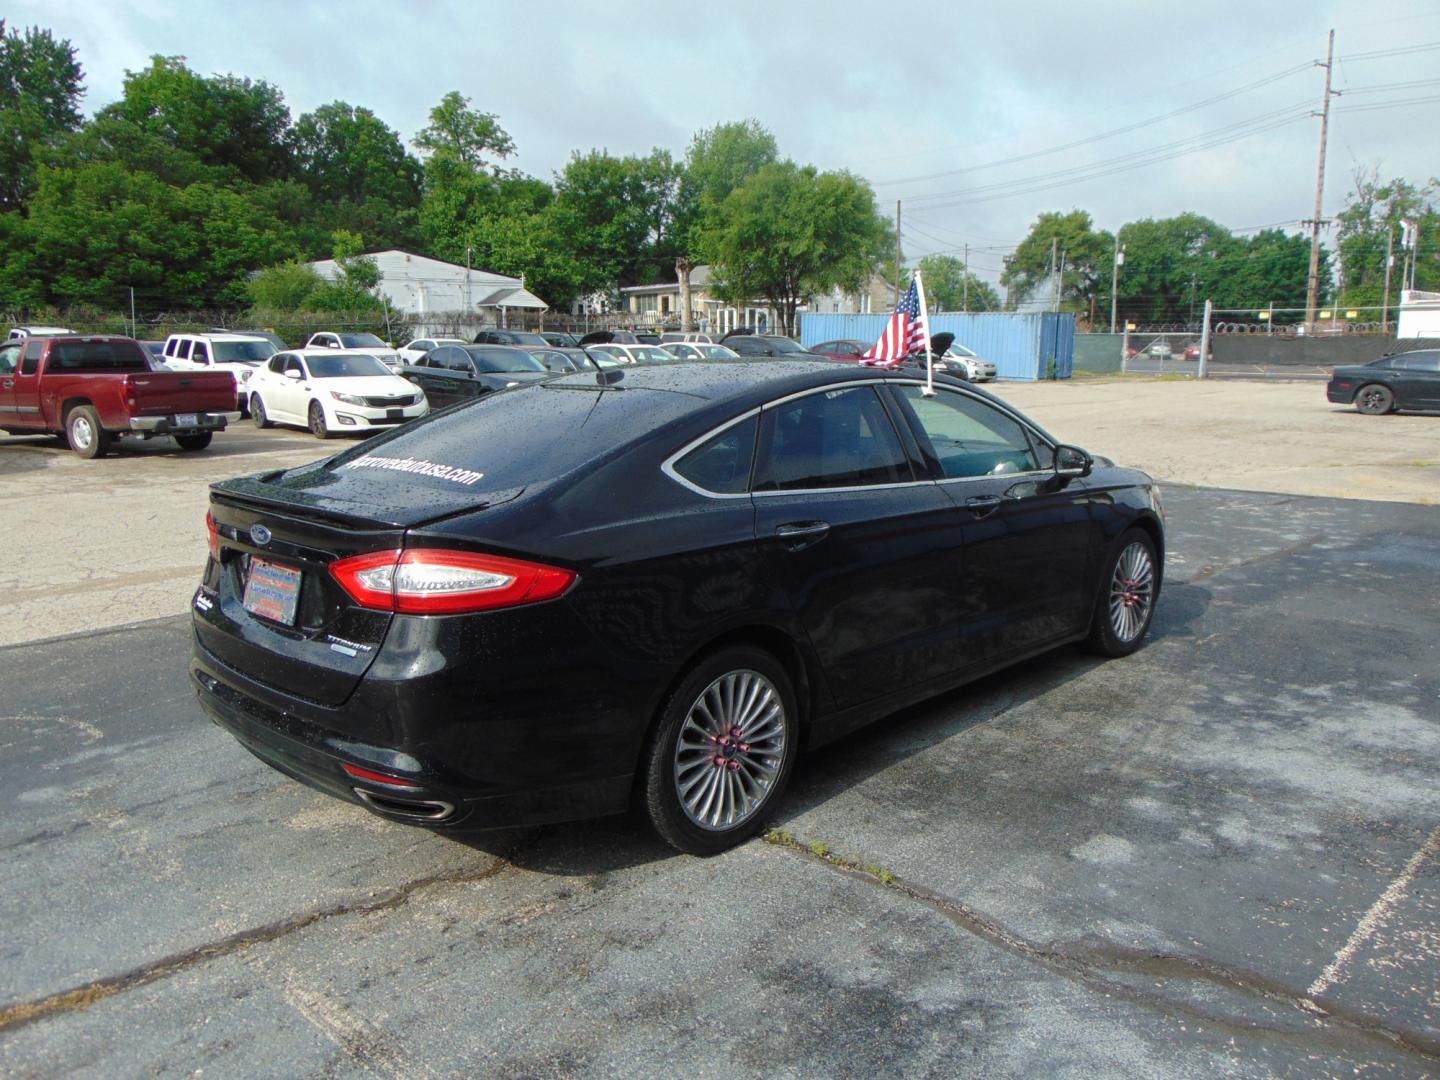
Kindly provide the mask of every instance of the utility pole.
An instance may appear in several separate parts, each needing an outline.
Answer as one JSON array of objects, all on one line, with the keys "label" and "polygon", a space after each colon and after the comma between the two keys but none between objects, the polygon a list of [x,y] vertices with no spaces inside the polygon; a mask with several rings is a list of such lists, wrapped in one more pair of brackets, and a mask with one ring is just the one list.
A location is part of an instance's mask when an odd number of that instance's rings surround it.
[{"label": "utility pole", "polygon": [[1066,253],[1062,250],[1060,254],[1055,296],[1055,306],[1054,310],[1058,313],[1063,296],[1063,279],[1066,257]]},{"label": "utility pole", "polygon": [[1323,66],[1325,70],[1324,91],[1322,102],[1320,134],[1314,214],[1310,223],[1312,232],[1307,285],[1306,313],[1307,331],[1313,331],[1319,288],[1319,256],[1321,221],[1323,209],[1323,195],[1330,101],[1336,94],[1331,88],[1333,61],[1334,29],[1328,34],[1327,57]]},{"label": "utility pole", "polygon": [[962,310],[968,314],[968,242],[964,246],[962,286],[963,299],[962,304]]},{"label": "utility pole", "polygon": [[901,219],[901,202],[897,198],[895,214],[895,231],[896,239],[895,260],[894,307],[899,309],[900,299],[900,279],[902,275]]},{"label": "utility pole", "polygon": [[1115,240],[1115,252],[1112,270],[1112,297],[1110,323],[1110,331],[1112,335],[1116,332],[1118,289],[1118,271],[1124,260],[1125,248],[1120,242],[1118,229]]},{"label": "utility pole", "polygon": [[132,338],[138,337],[138,329],[136,321],[136,316],[134,292],[133,285],[129,289],[131,316],[131,334]]},{"label": "utility pole", "polygon": [[1189,322],[1193,324],[1196,289],[1197,279],[1197,275],[1192,273],[1190,277],[1190,293]]},{"label": "utility pole", "polygon": [[1208,374],[1208,357],[1210,349],[1212,310],[1212,300],[1207,299],[1204,305],[1203,322],[1201,334],[1200,351],[1198,362],[1197,378],[1204,380]]},{"label": "utility pole", "polygon": [[1049,274],[1051,279],[1052,291],[1055,289],[1055,275],[1057,262],[1058,248],[1058,237],[1052,237],[1052,248],[1049,266]]}]

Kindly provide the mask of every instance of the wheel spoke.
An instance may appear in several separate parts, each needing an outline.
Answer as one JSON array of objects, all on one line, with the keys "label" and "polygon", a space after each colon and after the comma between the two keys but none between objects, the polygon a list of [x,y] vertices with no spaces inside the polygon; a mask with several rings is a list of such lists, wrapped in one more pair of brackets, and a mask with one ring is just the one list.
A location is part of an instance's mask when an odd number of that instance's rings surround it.
[{"label": "wheel spoke", "polygon": [[782,701],[772,682],[754,670],[737,670],[718,677],[697,696],[677,735],[673,763],[674,790],[688,819],[705,830],[719,831],[733,828],[751,819],[764,805],[772,791],[786,752],[786,720]]}]

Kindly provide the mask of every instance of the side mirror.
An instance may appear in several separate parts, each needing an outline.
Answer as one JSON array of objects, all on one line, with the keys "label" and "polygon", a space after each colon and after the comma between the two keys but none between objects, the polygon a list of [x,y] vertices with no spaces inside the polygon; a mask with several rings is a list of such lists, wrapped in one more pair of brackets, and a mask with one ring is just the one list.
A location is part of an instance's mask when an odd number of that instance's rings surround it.
[{"label": "side mirror", "polygon": [[296,381],[299,381],[302,377],[301,373],[293,369],[288,369],[283,372],[285,377]]},{"label": "side mirror", "polygon": [[1083,449],[1063,444],[1056,447],[1055,456],[1055,476],[1069,479],[1089,476],[1093,467],[1093,458]]}]

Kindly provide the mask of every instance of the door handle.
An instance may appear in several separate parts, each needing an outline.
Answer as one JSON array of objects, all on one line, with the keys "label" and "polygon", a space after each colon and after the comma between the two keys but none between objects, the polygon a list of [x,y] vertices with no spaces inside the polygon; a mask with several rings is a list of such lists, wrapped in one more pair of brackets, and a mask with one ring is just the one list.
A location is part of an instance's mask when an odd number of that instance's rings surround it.
[{"label": "door handle", "polygon": [[774,534],[791,550],[798,550],[823,540],[830,531],[829,523],[821,521],[785,523],[775,527]]},{"label": "door handle", "polygon": [[2,384],[4,389],[12,389],[14,385],[14,380],[6,378]]},{"label": "door handle", "polygon": [[978,517],[982,517],[994,512],[1001,504],[1003,500],[1000,495],[973,496],[965,500],[965,507]]}]

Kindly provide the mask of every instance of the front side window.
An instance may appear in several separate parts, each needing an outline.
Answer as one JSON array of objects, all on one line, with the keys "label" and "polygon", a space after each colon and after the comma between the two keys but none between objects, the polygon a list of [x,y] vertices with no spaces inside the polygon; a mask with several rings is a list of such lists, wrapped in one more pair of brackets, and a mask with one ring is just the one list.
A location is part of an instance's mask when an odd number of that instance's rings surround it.
[{"label": "front side window", "polygon": [[544,366],[530,354],[517,349],[505,347],[497,348],[473,347],[466,351],[479,371],[487,373],[502,373],[544,371]]},{"label": "front side window", "polygon": [[13,344],[0,348],[0,374],[12,374],[18,365],[21,348],[19,344]]},{"label": "front side window", "polygon": [[907,482],[913,479],[902,446],[875,388],[861,385],[818,392],[765,410],[761,452],[757,463],[755,491],[767,491],[854,487]]},{"label": "front side window", "polygon": [[1016,420],[985,402],[954,391],[939,390],[932,396],[924,396],[921,386],[903,385],[895,388],[897,397],[924,449],[938,461],[945,479],[979,477],[1036,471],[1041,468],[1040,460],[1025,428]]},{"label": "front side window", "polygon": [[193,350],[191,358],[194,363],[201,364],[208,364],[210,360],[208,349],[205,343],[197,341],[193,346]]},{"label": "front side window", "polygon": [[287,360],[283,370],[286,372],[295,372],[303,379],[307,376],[303,365],[301,361],[298,357],[291,356]]},{"label": "front side window", "polygon": [[1400,362],[1395,365],[1406,370],[1432,372],[1440,372],[1440,352],[1415,352],[1396,358]]},{"label": "front side window", "polygon": [[38,367],[38,361],[44,346],[44,339],[32,339],[27,341],[24,347],[21,365],[20,374],[25,375],[34,374]]}]

